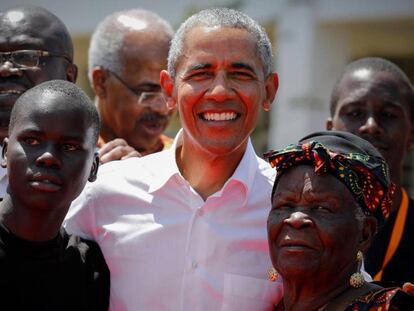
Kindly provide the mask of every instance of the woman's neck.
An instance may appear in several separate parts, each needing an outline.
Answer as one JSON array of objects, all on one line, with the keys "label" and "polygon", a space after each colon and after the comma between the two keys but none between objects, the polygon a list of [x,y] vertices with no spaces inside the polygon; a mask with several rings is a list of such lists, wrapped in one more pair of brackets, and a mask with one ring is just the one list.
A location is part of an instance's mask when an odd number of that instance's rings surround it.
[{"label": "woman's neck", "polygon": [[307,286],[299,287],[296,285],[294,291],[289,290],[290,285],[284,281],[284,289],[285,287],[284,300],[285,310],[290,311],[330,311],[343,310],[356,299],[361,296],[382,288],[374,284],[366,283],[361,288],[353,288],[346,282],[334,288],[326,288],[322,291],[320,287],[311,287]]}]

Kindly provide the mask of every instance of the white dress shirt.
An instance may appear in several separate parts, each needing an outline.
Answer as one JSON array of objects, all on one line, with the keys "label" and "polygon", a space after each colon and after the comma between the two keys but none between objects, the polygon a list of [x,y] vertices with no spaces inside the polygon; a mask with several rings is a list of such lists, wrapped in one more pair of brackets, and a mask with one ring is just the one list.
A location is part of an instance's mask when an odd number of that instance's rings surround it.
[{"label": "white dress shirt", "polygon": [[96,182],[88,184],[83,192],[73,204],[67,216],[66,227],[68,231],[94,240],[99,243],[111,272],[111,311],[122,311],[182,310],[191,311],[204,310],[249,311],[272,310],[283,294],[281,281],[273,282],[267,281],[267,272],[271,265],[268,253],[266,222],[270,206],[271,187],[276,173],[266,162],[257,157],[250,142],[244,155],[236,170],[220,191],[203,200],[178,171],[175,156],[176,148],[182,144],[181,134],[178,134],[171,149],[144,157],[112,162],[102,166]]}]

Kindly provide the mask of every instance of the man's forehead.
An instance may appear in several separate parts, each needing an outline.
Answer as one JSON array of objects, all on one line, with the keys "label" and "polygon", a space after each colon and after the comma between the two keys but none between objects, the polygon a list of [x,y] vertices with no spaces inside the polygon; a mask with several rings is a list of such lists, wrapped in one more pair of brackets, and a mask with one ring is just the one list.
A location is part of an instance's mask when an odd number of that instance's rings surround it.
[{"label": "man's forehead", "polygon": [[258,62],[262,65],[257,49],[256,40],[253,35],[246,30],[237,28],[221,26],[214,27],[198,26],[189,30],[185,37],[183,49],[183,57],[188,59],[194,57],[206,60],[218,57],[216,58],[230,57],[231,63],[237,63],[250,62],[254,63]]},{"label": "man's forehead", "polygon": [[[234,38],[235,36],[239,39],[250,40],[256,44],[256,39],[253,34],[248,31],[247,29],[234,27],[224,26],[213,26],[197,25],[187,30],[184,39],[184,46],[190,46],[194,41],[198,41],[203,38],[212,36],[219,40],[221,35],[229,35]],[[209,44],[213,44],[217,42],[217,40],[212,40]]]},{"label": "man's forehead", "polygon": [[341,83],[341,88],[343,92],[351,92],[351,91],[363,88],[369,90],[369,93],[374,93],[381,92],[400,97],[400,91],[403,86],[401,81],[393,74],[389,72],[383,71],[375,71],[368,69],[361,69],[355,70],[347,74],[344,78]]}]

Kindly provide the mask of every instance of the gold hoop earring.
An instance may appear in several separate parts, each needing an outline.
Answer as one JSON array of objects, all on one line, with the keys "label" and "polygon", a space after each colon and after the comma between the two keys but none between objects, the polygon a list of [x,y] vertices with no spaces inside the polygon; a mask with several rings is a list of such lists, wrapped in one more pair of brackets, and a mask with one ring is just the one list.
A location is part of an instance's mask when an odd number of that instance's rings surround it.
[{"label": "gold hoop earring", "polygon": [[274,282],[279,279],[279,274],[274,267],[271,267],[268,271],[268,277],[269,281]]},{"label": "gold hoop earring", "polygon": [[358,271],[352,274],[349,281],[350,285],[355,288],[359,288],[363,286],[365,283],[365,281],[361,272],[360,271],[361,266],[363,259],[363,253],[360,251],[358,251],[356,260],[358,263]]}]

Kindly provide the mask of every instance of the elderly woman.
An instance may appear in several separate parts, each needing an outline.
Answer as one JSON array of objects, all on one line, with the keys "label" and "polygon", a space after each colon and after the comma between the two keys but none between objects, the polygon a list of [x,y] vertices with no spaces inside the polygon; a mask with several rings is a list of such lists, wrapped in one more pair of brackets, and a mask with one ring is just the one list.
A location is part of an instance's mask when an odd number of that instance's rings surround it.
[{"label": "elderly woman", "polygon": [[269,152],[265,155],[278,172],[272,194],[272,207],[268,219],[268,235],[271,258],[274,267],[283,278],[284,284],[284,300],[275,309],[277,310],[414,310],[414,299],[395,288],[384,288],[378,285],[365,282],[360,272],[363,254],[369,247],[378,225],[386,219],[390,210],[393,187],[389,180],[388,169],[382,157],[371,144],[356,136],[348,133],[331,131],[315,133],[302,139],[298,145],[291,145],[282,150]]}]

